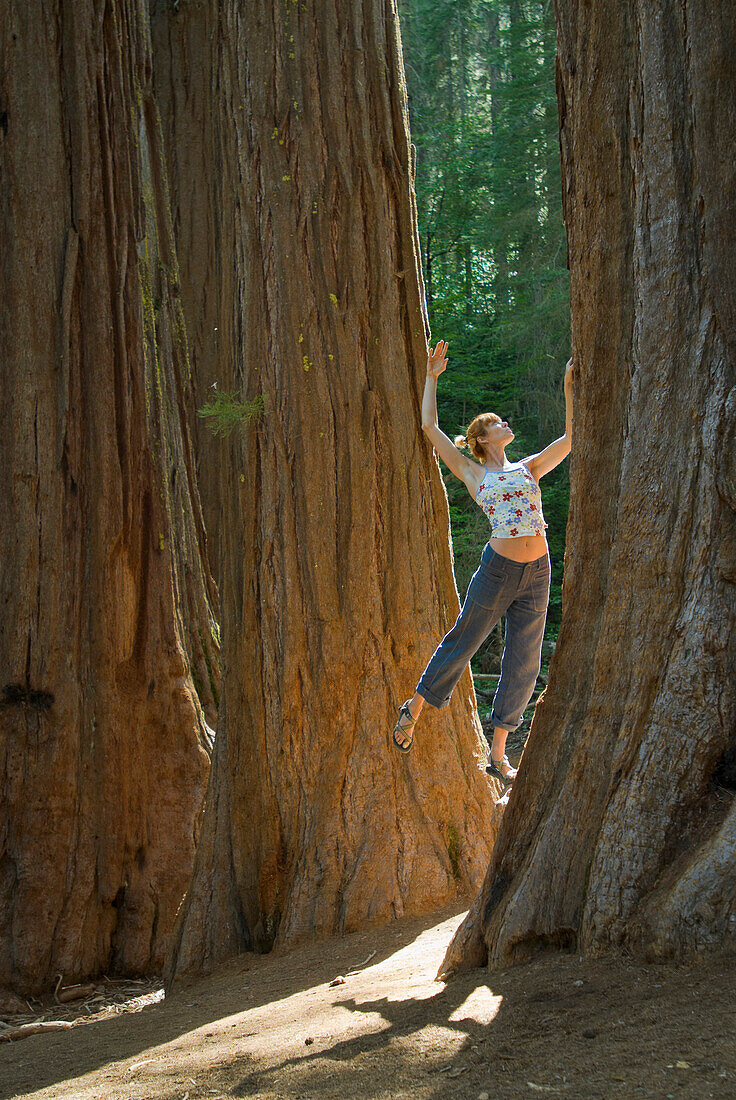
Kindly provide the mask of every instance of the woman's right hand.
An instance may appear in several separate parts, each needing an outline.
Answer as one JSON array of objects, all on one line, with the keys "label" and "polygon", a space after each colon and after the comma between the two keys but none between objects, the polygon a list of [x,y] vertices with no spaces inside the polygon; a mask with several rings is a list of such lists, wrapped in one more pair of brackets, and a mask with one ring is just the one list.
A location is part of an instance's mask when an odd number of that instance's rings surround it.
[{"label": "woman's right hand", "polygon": [[434,350],[430,347],[428,355],[427,366],[427,376],[436,380],[442,372],[446,369],[447,363],[446,353],[448,346],[447,342],[439,340]]}]

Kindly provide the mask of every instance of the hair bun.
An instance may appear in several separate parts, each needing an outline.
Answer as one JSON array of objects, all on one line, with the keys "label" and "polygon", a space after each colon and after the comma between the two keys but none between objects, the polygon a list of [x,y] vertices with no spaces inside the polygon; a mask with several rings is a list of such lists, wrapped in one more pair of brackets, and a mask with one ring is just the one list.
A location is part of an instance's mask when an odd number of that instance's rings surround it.
[{"label": "hair bun", "polygon": [[468,439],[464,435],[459,435],[455,437],[454,442],[455,446],[459,448],[468,448],[469,444]]}]

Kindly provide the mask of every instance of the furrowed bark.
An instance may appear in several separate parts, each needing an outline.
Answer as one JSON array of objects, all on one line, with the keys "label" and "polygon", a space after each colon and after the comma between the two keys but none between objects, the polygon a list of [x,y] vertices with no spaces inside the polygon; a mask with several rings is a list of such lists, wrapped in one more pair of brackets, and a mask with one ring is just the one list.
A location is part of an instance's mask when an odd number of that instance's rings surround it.
[{"label": "furrowed bark", "polygon": [[221,467],[223,452],[220,440],[214,436],[209,424],[197,414],[212,397],[214,387],[224,388],[225,379],[220,373],[221,332],[218,289],[219,267],[229,263],[229,255],[222,251],[220,228],[215,213],[216,192],[220,175],[215,144],[215,114],[218,94],[214,58],[218,12],[203,0],[183,0],[174,7],[168,0],[149,0],[153,57],[153,81],[156,101],[161,117],[171,195],[172,220],[181,277],[181,299],[186,321],[192,383],[188,410],[197,468],[197,475],[213,571],[217,571],[217,545],[222,484]]},{"label": "furrowed bark", "polygon": [[208,767],[208,723],[214,726],[218,671],[214,584],[209,574],[190,441],[183,411],[190,379],[156,110],[152,95],[147,16],[137,1],[6,4],[0,17],[0,170],[2,186],[0,267],[3,479],[0,488],[1,529],[0,704],[0,984],[26,993],[47,989],[61,971],[67,982],[106,972],[139,973],[160,967],[176,910],[189,878]]}]

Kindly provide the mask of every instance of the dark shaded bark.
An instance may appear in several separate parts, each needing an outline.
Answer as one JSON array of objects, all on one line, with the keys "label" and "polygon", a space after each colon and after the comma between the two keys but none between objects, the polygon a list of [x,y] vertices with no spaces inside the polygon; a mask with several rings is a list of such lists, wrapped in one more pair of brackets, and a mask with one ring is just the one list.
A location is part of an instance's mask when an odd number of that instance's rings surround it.
[{"label": "dark shaded bark", "polygon": [[449,710],[423,719],[412,756],[404,759],[389,744],[397,710],[459,607],[451,570],[447,502],[436,462],[421,436],[418,401],[427,358],[402,65],[394,5],[372,0],[305,5],[231,2],[222,6],[217,31],[217,163],[224,170],[215,214],[228,264],[220,267],[221,369],[228,389],[264,403],[262,419],[233,439],[224,472],[221,520],[224,675],[223,699],[200,848],[168,965],[168,982],[205,970],[233,952],[356,927],[427,909],[474,888],[492,845],[498,819],[486,778],[476,765],[479,729],[471,680],[466,673]]},{"label": "dark shaded bark", "polygon": [[0,669],[0,778],[3,813],[0,829],[0,983],[26,992],[47,988],[60,971],[68,982],[105,971],[136,973],[160,967],[177,907],[188,881],[208,766],[205,715],[214,724],[218,673],[214,585],[207,571],[204,534],[186,418],[189,369],[157,116],[150,83],[150,53],[146,12],[134,1],[82,3],[11,4],[0,14],[0,175],[0,257],[2,425]]},{"label": "dark shaded bark", "polygon": [[733,260],[736,231],[736,161],[727,151],[736,125],[736,10],[728,1],[709,5],[654,3],[590,5],[558,0],[558,81],[565,209],[572,283],[572,310],[577,382],[563,620],[546,695],[537,708],[529,743],[481,894],[447,954],[444,971],[484,961],[501,966],[546,947],[568,946],[590,953],[621,946],[660,958],[736,949],[736,783],[736,489],[736,283]]},{"label": "dark shaded bark", "polygon": [[183,0],[175,6],[168,0],[149,0],[153,56],[153,81],[156,101],[161,117],[171,195],[172,220],[181,277],[181,296],[186,322],[192,380],[191,401],[188,409],[197,468],[197,476],[213,571],[217,572],[217,547],[224,447],[198,412],[211,399],[213,386],[223,388],[224,377],[220,371],[221,334],[219,320],[218,267],[231,259],[222,249],[220,226],[214,217],[217,187],[222,178],[215,147],[216,74],[214,60],[218,20],[217,9],[202,0]]}]

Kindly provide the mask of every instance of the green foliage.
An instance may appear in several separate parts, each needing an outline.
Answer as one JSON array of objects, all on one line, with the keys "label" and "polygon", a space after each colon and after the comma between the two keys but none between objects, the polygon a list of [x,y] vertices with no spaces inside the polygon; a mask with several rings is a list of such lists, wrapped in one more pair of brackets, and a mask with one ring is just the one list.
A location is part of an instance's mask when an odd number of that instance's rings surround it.
[{"label": "green foliage", "polygon": [[206,419],[210,430],[216,435],[230,435],[235,428],[248,424],[260,418],[264,409],[264,400],[260,395],[251,401],[243,402],[233,395],[213,388],[212,398],[201,408],[197,411],[197,415]]},{"label": "green foliage", "polygon": [[[536,452],[564,431],[563,371],[569,352],[569,286],[561,206],[558,125],[554,74],[555,36],[552,0],[399,0],[412,136],[417,149],[417,194],[422,261],[433,340],[447,339],[450,363],[437,388],[440,423],[450,436],[464,429],[477,412],[492,410],[510,421],[516,437],[509,456],[513,460]],[[449,474],[446,479],[451,514],[456,575],[462,597],[488,535],[488,523],[463,486]],[[556,635],[560,613],[560,591],[568,497],[567,469],[565,464],[546,477],[542,487],[554,573],[547,632]]]}]

